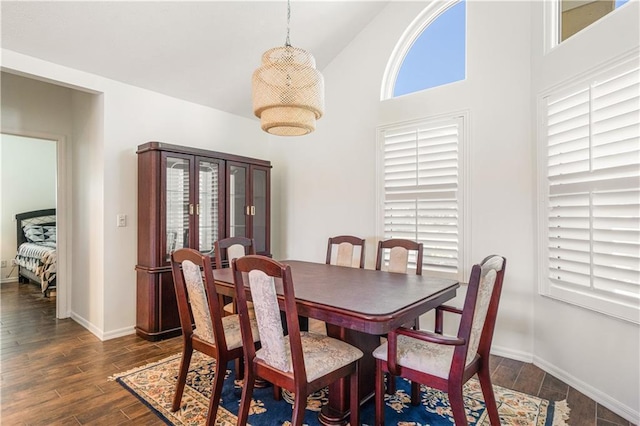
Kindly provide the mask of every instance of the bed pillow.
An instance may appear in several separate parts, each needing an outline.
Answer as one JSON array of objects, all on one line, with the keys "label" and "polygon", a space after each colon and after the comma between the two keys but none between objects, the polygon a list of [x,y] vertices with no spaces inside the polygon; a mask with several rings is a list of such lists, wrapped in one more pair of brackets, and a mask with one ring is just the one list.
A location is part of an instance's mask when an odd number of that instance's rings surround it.
[{"label": "bed pillow", "polygon": [[45,226],[47,225],[43,226],[44,234],[44,241],[47,242],[56,242],[56,226]]},{"label": "bed pillow", "polygon": [[45,233],[43,227],[38,225],[28,225],[24,227],[24,233],[26,238],[30,242],[36,243],[45,241]]}]

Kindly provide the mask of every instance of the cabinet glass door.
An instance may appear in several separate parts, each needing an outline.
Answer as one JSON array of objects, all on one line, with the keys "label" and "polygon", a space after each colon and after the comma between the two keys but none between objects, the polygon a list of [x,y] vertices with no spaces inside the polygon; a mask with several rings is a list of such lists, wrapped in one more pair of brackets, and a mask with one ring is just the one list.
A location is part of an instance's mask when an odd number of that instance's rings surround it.
[{"label": "cabinet glass door", "polygon": [[190,203],[189,199],[190,175],[190,163],[188,159],[166,156],[166,204],[165,208],[166,214],[166,236],[165,259],[168,261],[172,252],[177,249],[185,247],[189,247],[189,235]]},{"label": "cabinet glass door", "polygon": [[255,241],[257,253],[268,253],[267,243],[268,237],[267,232],[268,210],[269,212],[268,199],[268,186],[267,171],[262,169],[253,168],[252,177],[252,201],[251,205],[252,231],[252,235]]},{"label": "cabinet glass door", "polygon": [[229,165],[229,237],[241,236],[246,237],[248,232],[246,228],[247,222],[246,209],[247,205],[246,201],[247,187],[247,167],[235,165]]},{"label": "cabinet glass door", "polygon": [[219,162],[200,159],[197,166],[198,174],[198,202],[196,206],[196,210],[198,225],[198,248],[202,253],[213,255],[214,243],[220,236],[220,189],[222,186],[221,168]]}]

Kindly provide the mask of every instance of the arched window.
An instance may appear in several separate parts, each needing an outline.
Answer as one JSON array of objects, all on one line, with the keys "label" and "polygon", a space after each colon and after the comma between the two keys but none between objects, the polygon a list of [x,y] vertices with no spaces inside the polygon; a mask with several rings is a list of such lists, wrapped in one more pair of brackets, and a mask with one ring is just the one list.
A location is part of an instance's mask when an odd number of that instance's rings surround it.
[{"label": "arched window", "polygon": [[466,0],[446,0],[432,2],[414,21],[405,32],[396,46],[387,66],[382,91],[382,99],[387,99],[466,79]]}]

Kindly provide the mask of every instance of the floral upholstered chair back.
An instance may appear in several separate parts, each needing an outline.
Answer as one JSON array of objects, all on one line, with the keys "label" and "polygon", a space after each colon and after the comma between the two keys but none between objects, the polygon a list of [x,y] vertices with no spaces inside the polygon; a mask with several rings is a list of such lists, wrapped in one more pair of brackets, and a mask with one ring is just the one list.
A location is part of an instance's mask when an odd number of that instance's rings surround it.
[{"label": "floral upholstered chair back", "polygon": [[493,293],[502,289],[496,289],[496,279],[499,272],[503,269],[504,258],[500,256],[491,256],[483,261],[481,268],[480,278],[478,286],[477,295],[470,333],[468,347],[465,364],[469,364],[475,357],[478,351],[484,329],[485,324],[492,300],[496,305],[500,294]]},{"label": "floral upholstered chair back", "polygon": [[256,319],[261,340],[261,348],[256,355],[269,365],[279,370],[286,372],[292,372],[291,356],[282,325],[275,284],[275,279],[264,272],[260,270],[252,270],[248,274],[251,293]]},{"label": "floral upholstered chair back", "polygon": [[182,267],[188,299],[190,302],[195,328],[193,333],[200,338],[211,343],[215,344],[214,330],[206,292],[202,277],[202,273],[200,267],[189,260],[182,261]]}]

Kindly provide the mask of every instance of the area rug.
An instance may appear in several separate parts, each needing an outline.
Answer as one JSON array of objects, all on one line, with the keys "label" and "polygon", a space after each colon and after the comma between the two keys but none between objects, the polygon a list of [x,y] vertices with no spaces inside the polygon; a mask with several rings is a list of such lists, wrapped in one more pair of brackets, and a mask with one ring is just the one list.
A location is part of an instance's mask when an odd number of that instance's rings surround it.
[{"label": "area rug", "polygon": [[[186,425],[193,426],[205,424],[215,363],[212,359],[198,352],[194,352],[180,410],[174,413],[170,411],[180,360],[180,354],[112,376],[108,380],[115,380],[137,397],[169,425]],[[398,377],[396,395],[386,395],[385,425],[451,426],[453,422],[447,394],[423,385],[420,405],[415,407],[410,404],[410,383]],[[552,402],[502,387],[494,386],[502,426],[565,426],[569,410],[566,401]],[[254,426],[290,425],[293,400],[285,391],[281,401],[274,401],[272,387],[255,389],[248,423]],[[217,414],[216,425],[235,426],[241,393],[242,380],[236,380],[232,361],[227,365],[220,407]],[[478,381],[472,378],[465,386],[464,392],[469,424],[478,426],[490,424]],[[327,391],[323,390],[308,397],[304,423],[309,426],[319,426],[318,412],[327,401]],[[363,425],[374,425],[374,401],[370,401],[362,407],[361,420]]]}]

